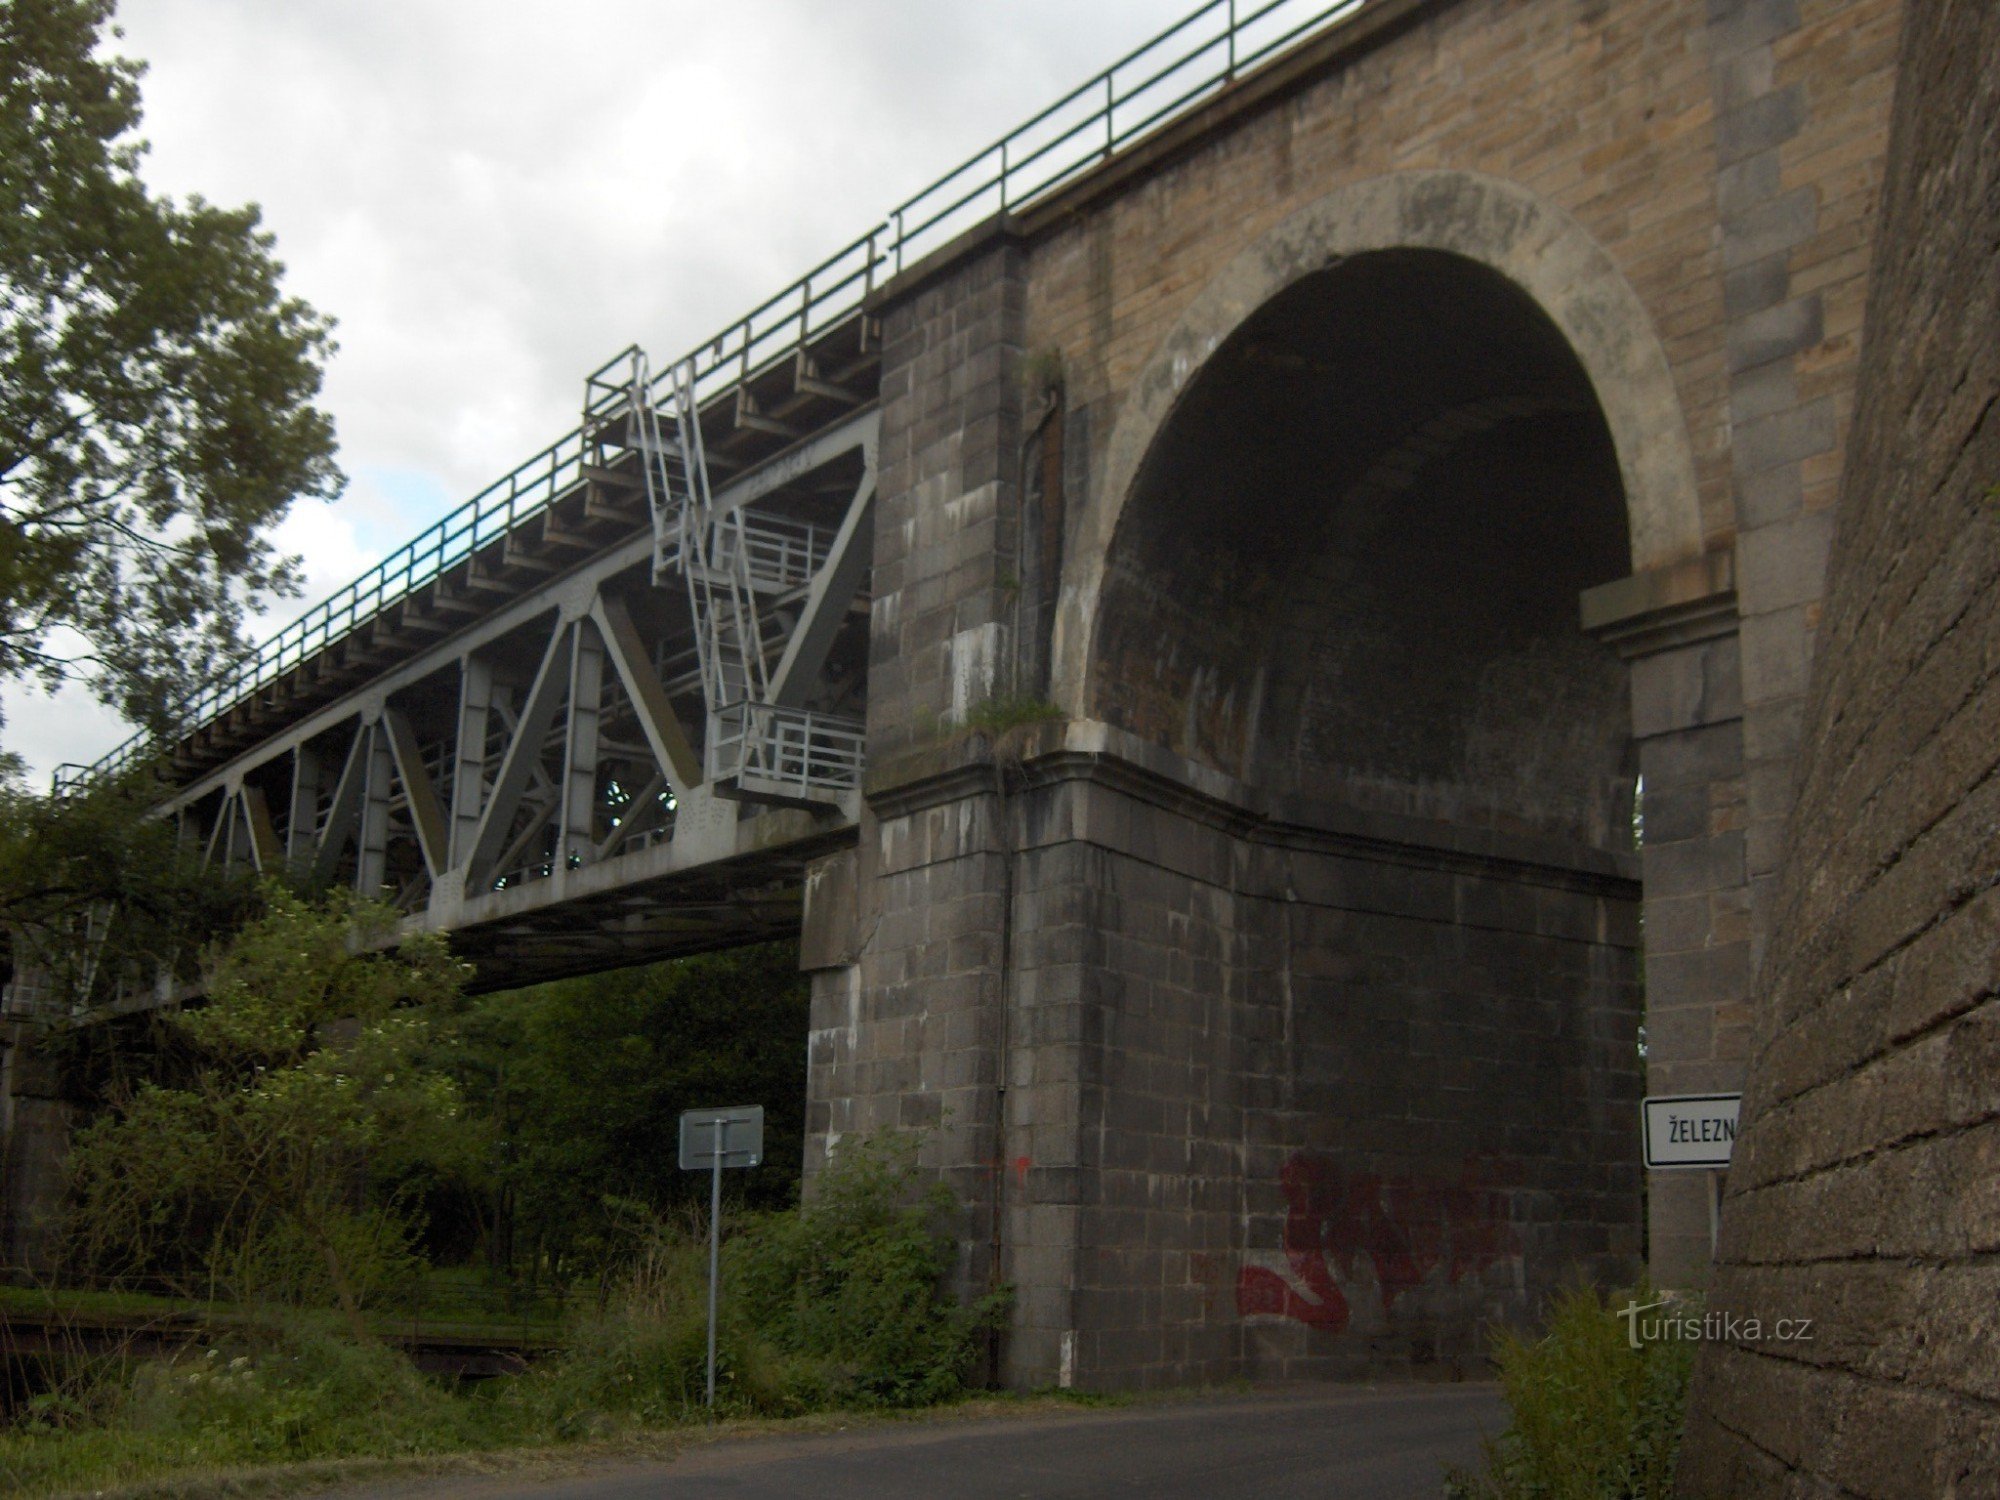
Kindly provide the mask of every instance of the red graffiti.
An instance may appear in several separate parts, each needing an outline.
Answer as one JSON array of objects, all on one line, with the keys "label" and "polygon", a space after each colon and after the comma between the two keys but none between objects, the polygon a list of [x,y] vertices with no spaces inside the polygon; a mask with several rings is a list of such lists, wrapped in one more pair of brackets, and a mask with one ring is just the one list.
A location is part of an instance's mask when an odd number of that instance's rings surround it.
[{"label": "red graffiti", "polygon": [[1029,1155],[1020,1155],[1009,1160],[1001,1158],[984,1159],[980,1164],[986,1169],[994,1174],[996,1178],[1011,1174],[1017,1184],[1025,1189],[1032,1160]]},{"label": "red graffiti", "polygon": [[1518,1237],[1509,1221],[1507,1195],[1494,1186],[1491,1176],[1468,1163],[1454,1182],[1344,1172],[1330,1157],[1300,1152],[1286,1161],[1279,1177],[1289,1205],[1282,1244],[1292,1279],[1260,1266],[1243,1266],[1236,1282],[1238,1314],[1276,1314],[1336,1333],[1348,1325],[1351,1308],[1338,1283],[1353,1280],[1356,1263],[1364,1257],[1372,1264],[1385,1313],[1392,1310],[1398,1296],[1419,1286],[1440,1267],[1451,1285],[1521,1251]]}]

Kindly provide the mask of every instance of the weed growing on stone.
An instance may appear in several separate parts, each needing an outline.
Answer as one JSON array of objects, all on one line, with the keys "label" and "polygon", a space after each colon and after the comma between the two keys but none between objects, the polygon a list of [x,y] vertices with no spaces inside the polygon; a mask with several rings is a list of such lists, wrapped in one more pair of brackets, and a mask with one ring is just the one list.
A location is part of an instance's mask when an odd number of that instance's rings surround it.
[{"label": "weed growing on stone", "polygon": [[969,708],[965,716],[965,729],[995,735],[1024,726],[1060,720],[1064,717],[1061,708],[1046,700],[1023,694],[1009,694],[989,698]]}]

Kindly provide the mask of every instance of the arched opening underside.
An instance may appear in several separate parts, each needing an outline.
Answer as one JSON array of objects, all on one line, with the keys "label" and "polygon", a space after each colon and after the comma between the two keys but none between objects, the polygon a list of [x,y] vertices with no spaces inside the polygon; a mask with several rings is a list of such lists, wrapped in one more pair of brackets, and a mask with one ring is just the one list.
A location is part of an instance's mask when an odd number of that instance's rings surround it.
[{"label": "arched opening underside", "polygon": [[1577,594],[1626,571],[1629,546],[1617,456],[1590,383],[1558,329],[1524,293],[1491,269],[1452,254],[1417,249],[1360,255],[1298,281],[1245,321],[1193,379],[1146,454],[1105,573],[1093,672],[1097,716],[1265,789],[1448,821],[1549,834],[1603,848],[1626,846],[1630,812],[1622,665],[1577,628]]},{"label": "arched opening underside", "polygon": [[[1104,1028],[1103,1134],[1123,1151],[1155,1130],[1163,1076],[1185,1080],[1192,1159],[1216,1163],[1195,1239],[1236,1246],[1230,1299],[1203,1303],[1179,1337],[1201,1368],[1260,1375],[1339,1374],[1418,1366],[1473,1369],[1492,1319],[1531,1320],[1567,1276],[1630,1276],[1639,1245],[1637,885],[1631,826],[1633,761],[1624,663],[1579,628],[1578,592],[1625,575],[1632,556],[1624,469],[1595,387],[1563,330],[1517,282],[1468,256],[1416,247],[1359,253],[1288,278],[1183,379],[1124,495],[1095,602],[1087,713],[1248,785],[1257,814],[1236,824],[1228,860],[1170,875],[1166,839],[1108,858],[1093,881],[1134,925],[1159,908],[1186,969],[1149,988],[1119,981]],[[1106,1175],[1106,1203],[1141,1203],[1154,1184]],[[1224,983],[1203,978],[1211,949]]]}]

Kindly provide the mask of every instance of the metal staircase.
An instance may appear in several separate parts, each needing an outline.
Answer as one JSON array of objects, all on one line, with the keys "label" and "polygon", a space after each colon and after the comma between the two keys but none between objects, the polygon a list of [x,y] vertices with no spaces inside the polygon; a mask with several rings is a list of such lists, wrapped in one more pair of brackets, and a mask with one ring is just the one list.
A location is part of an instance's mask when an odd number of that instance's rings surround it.
[{"label": "metal staircase", "polygon": [[743,506],[717,507],[710,489],[692,359],[682,361],[656,382],[643,351],[631,351],[622,446],[638,455],[653,532],[653,580],[670,587],[678,576],[686,591],[707,715],[705,774],[719,793],[748,801],[835,805],[859,787],[865,740],[864,724],[851,716],[814,712],[800,703],[806,678],[789,647],[812,609],[828,605],[822,586],[848,533]]}]

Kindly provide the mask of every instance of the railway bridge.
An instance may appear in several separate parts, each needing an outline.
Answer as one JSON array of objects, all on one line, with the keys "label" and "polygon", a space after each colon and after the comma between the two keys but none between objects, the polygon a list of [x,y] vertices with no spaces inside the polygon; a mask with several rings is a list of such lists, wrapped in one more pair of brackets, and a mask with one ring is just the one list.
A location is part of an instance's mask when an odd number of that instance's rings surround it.
[{"label": "railway bridge", "polygon": [[[1893,79],[1897,0],[1215,0],[979,155],[745,318],[666,365],[631,350],[585,380],[581,424],[204,690],[173,745],[128,745],[96,769],[164,754],[177,789],[167,810],[211,859],[377,890],[456,941],[492,987],[797,932],[813,983],[808,1170],[849,1133],[928,1126],[927,1156],[969,1203],[960,1274],[1016,1287],[1008,1378],[1092,1385],[1470,1366],[1488,1319],[1523,1316],[1572,1268],[1686,1284],[1706,1275],[1709,1211],[1698,1184],[1640,1181],[1637,1098],[1739,1085],[1845,448]],[[8,1095],[16,1197],[38,1104],[17,1082]]]}]

